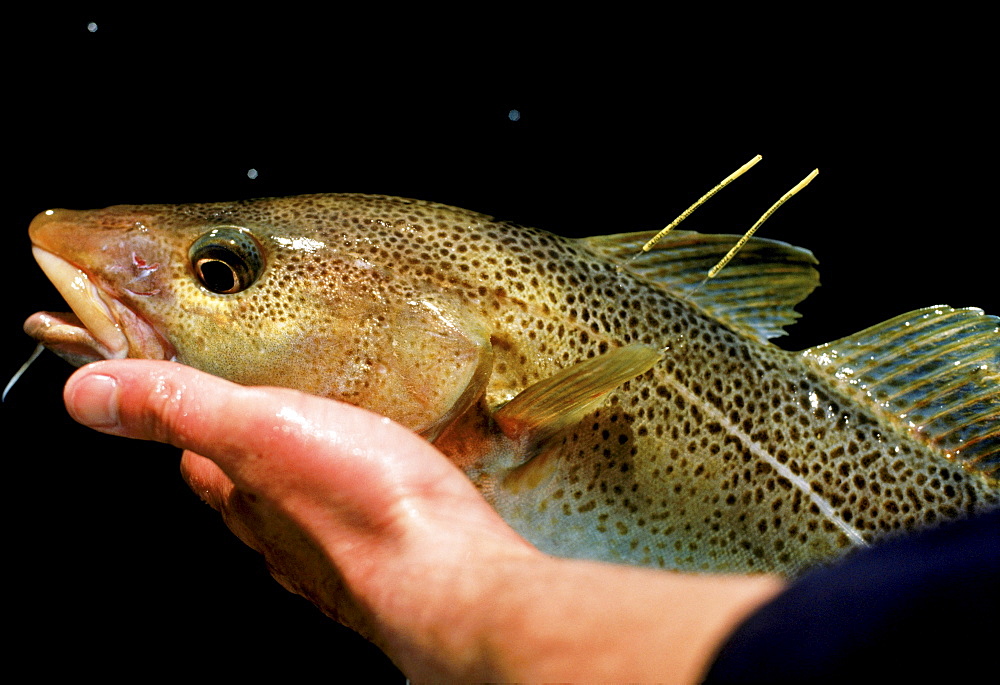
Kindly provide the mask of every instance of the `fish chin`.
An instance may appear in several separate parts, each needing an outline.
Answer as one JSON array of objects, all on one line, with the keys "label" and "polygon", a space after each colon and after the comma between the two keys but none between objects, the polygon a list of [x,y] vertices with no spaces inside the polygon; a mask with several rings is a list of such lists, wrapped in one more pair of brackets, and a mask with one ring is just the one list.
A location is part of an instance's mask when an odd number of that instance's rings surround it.
[{"label": "fish chin", "polygon": [[122,355],[114,353],[106,347],[83,326],[78,317],[71,313],[37,312],[27,319],[23,327],[27,334],[70,363],[75,366],[81,366],[88,363],[105,359],[121,358]]},{"label": "fish chin", "polygon": [[24,327],[26,333],[75,366],[99,360],[132,357],[152,359],[174,359],[174,349],[152,326],[124,304],[95,285],[84,271],[52,253],[36,246],[33,250],[34,257],[44,272],[73,310],[73,314],[42,312],[36,313],[26,320]]}]

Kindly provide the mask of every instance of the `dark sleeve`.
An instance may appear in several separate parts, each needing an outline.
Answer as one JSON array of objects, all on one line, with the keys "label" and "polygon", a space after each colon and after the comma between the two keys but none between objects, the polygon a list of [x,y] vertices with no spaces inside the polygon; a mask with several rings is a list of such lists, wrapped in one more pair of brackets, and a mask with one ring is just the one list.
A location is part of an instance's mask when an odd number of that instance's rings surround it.
[{"label": "dark sleeve", "polygon": [[839,683],[948,682],[997,678],[997,621],[1000,615],[1000,511],[858,552],[837,565],[809,572],[744,622],[722,648],[706,678],[705,683]]}]

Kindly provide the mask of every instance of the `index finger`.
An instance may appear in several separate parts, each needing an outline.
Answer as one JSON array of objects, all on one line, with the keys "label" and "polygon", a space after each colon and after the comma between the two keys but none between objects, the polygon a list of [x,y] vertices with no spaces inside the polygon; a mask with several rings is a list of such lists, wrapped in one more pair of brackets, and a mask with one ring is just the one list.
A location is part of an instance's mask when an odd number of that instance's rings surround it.
[{"label": "index finger", "polygon": [[104,433],[164,442],[198,453],[214,461],[239,488],[293,505],[296,501],[318,503],[328,512],[343,508],[350,509],[352,517],[369,524],[396,516],[401,505],[422,507],[421,502],[443,497],[477,503],[475,508],[486,506],[469,481],[430,444],[393,421],[352,406],[286,389],[243,387],[175,363],[141,360],[119,360],[94,363],[81,368],[69,379],[63,396],[73,418]]}]

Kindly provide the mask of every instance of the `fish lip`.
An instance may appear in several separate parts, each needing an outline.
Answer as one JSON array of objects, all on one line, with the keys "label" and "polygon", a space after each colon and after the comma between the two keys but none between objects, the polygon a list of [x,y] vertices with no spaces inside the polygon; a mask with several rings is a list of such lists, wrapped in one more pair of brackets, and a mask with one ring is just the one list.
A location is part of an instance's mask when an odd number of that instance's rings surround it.
[{"label": "fish lip", "polygon": [[25,330],[32,337],[76,365],[102,359],[119,359],[130,357],[173,359],[175,355],[174,349],[152,325],[118,299],[104,290],[87,272],[54,253],[36,245],[31,248],[36,261],[73,311],[73,316],[41,312],[32,315],[25,323]]}]

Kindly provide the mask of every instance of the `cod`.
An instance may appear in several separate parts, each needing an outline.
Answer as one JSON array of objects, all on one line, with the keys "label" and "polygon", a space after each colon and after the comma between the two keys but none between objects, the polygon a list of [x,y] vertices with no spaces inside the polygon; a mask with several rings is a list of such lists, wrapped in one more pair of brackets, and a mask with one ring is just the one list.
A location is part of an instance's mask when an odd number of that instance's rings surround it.
[{"label": "cod", "polygon": [[374,195],[317,194],[213,204],[117,206],[95,211],[48,210],[29,227],[35,257],[74,313],[36,313],[24,325],[29,335],[73,364],[127,357],[174,360],[240,383],[289,387],[373,410],[421,434],[459,465],[509,524],[542,550],[556,555],[700,572],[776,572],[790,575],[889,537],[998,508],[1000,497],[1000,320],[979,310],[939,306],[910,312],[841,340],[793,353],[768,342],[797,318],[793,308],[819,284],[812,253],[777,241],[754,238],[713,278],[705,278],[738,238],[676,230],[651,245],[652,232],[570,239],[433,202]]}]

